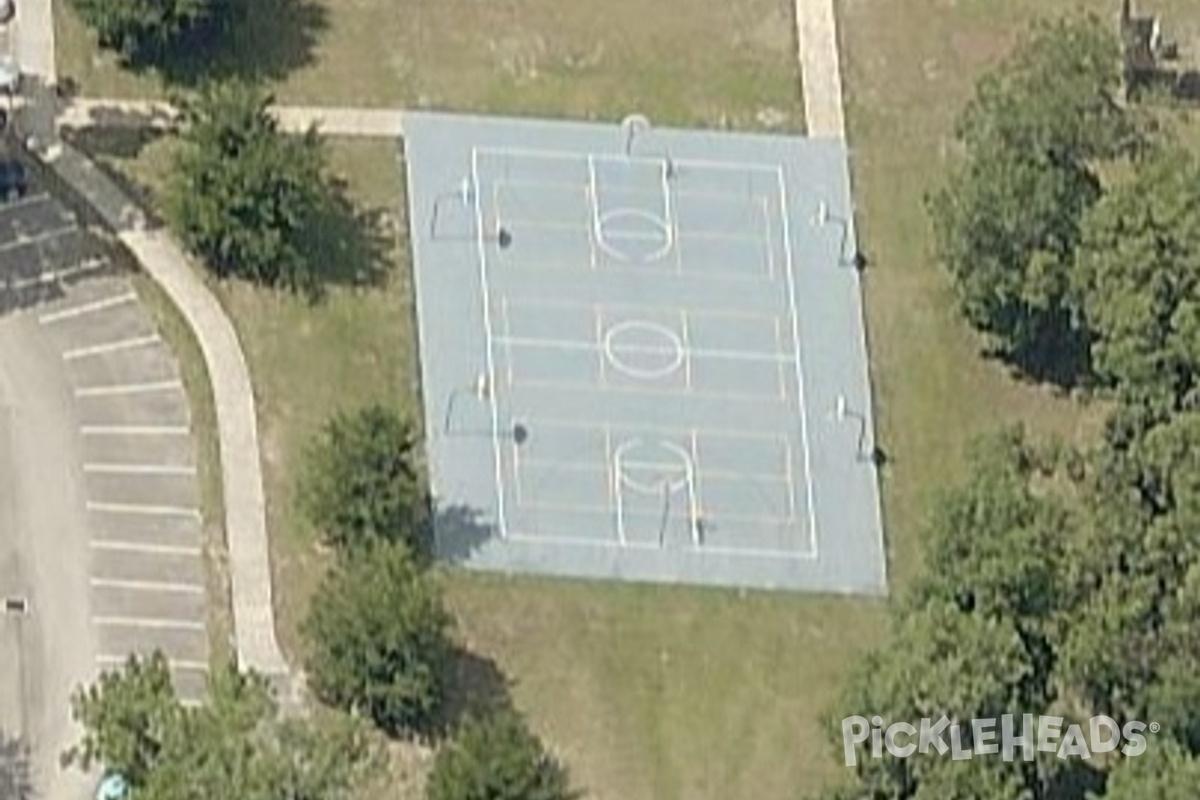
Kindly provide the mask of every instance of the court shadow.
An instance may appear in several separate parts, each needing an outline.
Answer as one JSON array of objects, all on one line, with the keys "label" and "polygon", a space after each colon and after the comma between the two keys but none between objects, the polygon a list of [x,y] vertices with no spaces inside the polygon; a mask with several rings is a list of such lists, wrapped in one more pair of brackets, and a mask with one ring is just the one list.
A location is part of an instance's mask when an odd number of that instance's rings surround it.
[{"label": "court shadow", "polygon": [[494,535],[493,527],[480,521],[481,513],[477,510],[464,505],[435,507],[433,523],[434,527],[437,558],[452,564],[461,564],[467,560]]},{"label": "court shadow", "polygon": [[31,800],[34,796],[32,777],[30,749],[28,744],[21,735],[10,735],[5,729],[0,729],[0,800]]}]

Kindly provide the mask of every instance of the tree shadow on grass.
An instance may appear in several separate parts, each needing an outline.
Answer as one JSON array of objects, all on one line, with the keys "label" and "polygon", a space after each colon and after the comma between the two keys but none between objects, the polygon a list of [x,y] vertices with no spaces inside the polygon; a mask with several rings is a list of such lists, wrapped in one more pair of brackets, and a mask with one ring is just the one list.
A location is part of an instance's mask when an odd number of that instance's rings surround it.
[{"label": "tree shadow on grass", "polygon": [[1065,313],[1059,317],[1045,321],[1035,335],[1030,336],[1027,341],[1010,350],[985,349],[985,355],[1007,364],[1014,377],[1048,385],[1057,390],[1065,392],[1090,386],[1094,375],[1091,354],[1091,340],[1086,332],[1068,323]]},{"label": "tree shadow on grass", "polygon": [[7,731],[0,729],[0,800],[31,800],[34,796],[30,758],[30,749],[28,743],[19,735],[10,736]]},{"label": "tree shadow on grass", "polygon": [[322,299],[329,286],[376,287],[385,283],[390,267],[389,255],[396,239],[395,222],[384,209],[361,209],[350,199],[345,181],[333,180],[327,188],[315,218],[302,233],[300,242],[304,255],[314,266],[314,282],[307,289],[311,300],[316,302]]},{"label": "tree shadow on grass", "polygon": [[180,40],[160,51],[142,54],[126,61],[126,66],[135,71],[156,72],[170,85],[193,87],[209,81],[235,78],[253,82],[282,80],[291,73],[314,62],[320,35],[328,26],[328,9],[318,0],[225,0],[217,5],[208,21],[183,35]]},{"label": "tree shadow on grass", "polygon": [[444,703],[429,732],[433,738],[449,736],[459,724],[467,718],[485,716],[493,712],[513,710],[509,679],[491,658],[474,652],[461,645],[457,645],[452,652],[446,678]]}]

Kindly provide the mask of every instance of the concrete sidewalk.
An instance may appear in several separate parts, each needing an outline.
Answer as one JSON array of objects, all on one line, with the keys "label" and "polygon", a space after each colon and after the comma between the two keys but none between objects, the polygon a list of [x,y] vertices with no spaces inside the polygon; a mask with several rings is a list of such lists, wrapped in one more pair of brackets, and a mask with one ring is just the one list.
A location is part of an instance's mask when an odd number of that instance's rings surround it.
[{"label": "concrete sidewalk", "polygon": [[808,136],[845,139],[843,97],[834,0],[795,0],[795,8],[805,108],[805,118]]},{"label": "concrete sidewalk", "polygon": [[56,173],[103,217],[144,269],[167,294],[190,327],[202,351],[212,389],[216,411],[225,516],[224,524],[229,553],[236,646],[239,664],[279,681],[287,675],[287,666],[275,638],[270,565],[254,397],[246,362],[231,321],[178,245],[164,229],[148,227],[143,212],[117,185],[80,153],[66,144],[53,146],[47,160]]},{"label": "concrete sidewalk", "polygon": [[[282,105],[271,108],[283,131],[301,133],[314,126],[324,135],[396,138],[402,135],[402,110],[339,107],[291,106]],[[159,101],[135,101],[98,98],[74,98],[61,105],[58,115],[58,125],[68,128],[104,127],[146,127],[169,129],[177,123],[178,111],[170,105]]]}]

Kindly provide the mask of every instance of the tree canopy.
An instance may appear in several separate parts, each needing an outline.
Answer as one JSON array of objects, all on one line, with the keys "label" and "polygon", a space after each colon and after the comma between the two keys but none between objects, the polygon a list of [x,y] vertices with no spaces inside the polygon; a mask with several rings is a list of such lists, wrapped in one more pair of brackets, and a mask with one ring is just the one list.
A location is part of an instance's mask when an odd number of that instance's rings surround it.
[{"label": "tree canopy", "polygon": [[378,541],[395,541],[405,543],[419,559],[428,555],[427,512],[420,465],[420,440],[411,422],[392,409],[376,405],[350,413],[339,414],[328,421],[310,448],[299,492],[307,517],[326,542],[342,551]]},{"label": "tree canopy", "polygon": [[1181,148],[1169,147],[1140,165],[1131,179],[1117,182],[1088,214],[1072,280],[1080,321],[1093,338],[1092,361],[1100,379],[1117,389],[1131,401],[1169,410],[1195,404],[1200,365],[1200,158]]},{"label": "tree canopy", "polygon": [[271,96],[250,85],[235,81],[211,85],[183,102],[182,150],[177,155],[168,189],[166,207],[167,217],[183,241],[221,277],[237,276],[268,285],[313,291],[318,284],[323,265],[315,262],[309,240],[331,202],[325,175],[326,153],[314,128],[299,136],[283,135],[269,109]]},{"label": "tree canopy", "polygon": [[128,779],[134,796],[167,800],[205,800],[216,797],[236,797],[242,800],[337,800],[351,797],[351,792],[377,768],[376,754],[361,726],[347,717],[326,715],[311,719],[281,718],[264,680],[256,675],[239,673],[233,666],[213,674],[207,703],[185,708],[173,692],[167,660],[159,653],[144,660],[132,656],[122,669],[105,673],[95,684],[79,691],[73,701],[74,714],[83,729],[81,742],[69,755],[86,768],[98,763]]},{"label": "tree canopy", "polygon": [[307,642],[307,662],[310,688],[327,703],[364,714],[389,733],[425,732],[435,721],[443,699],[450,648],[448,636],[450,621],[436,586],[403,544],[384,542],[358,548],[331,569],[313,599],[302,628]]},{"label": "tree canopy", "polygon": [[945,187],[929,199],[937,253],[950,272],[964,314],[1000,353],[1049,373],[1062,365],[1033,363],[1063,356],[1064,345],[1078,336],[1067,297],[1074,252],[1081,235],[1082,216],[1102,195],[1095,163],[1131,151],[1141,142],[1140,129],[1117,101],[1121,78],[1118,44],[1114,35],[1097,19],[1088,17],[1036,24],[1007,60],[977,83],[975,94],[958,120],[957,133],[964,155]]},{"label": "tree canopy", "polygon": [[1094,800],[1189,800],[1195,798],[1200,785],[1200,761],[1177,744],[1167,740],[1158,742],[1139,757],[1122,759],[1112,771],[1105,792],[1101,795],[1094,795]]},{"label": "tree canopy", "polygon": [[571,796],[566,771],[529,729],[521,718],[511,711],[498,711],[486,716],[467,719],[450,742],[444,745],[436,757],[427,787],[426,800],[568,800]]}]

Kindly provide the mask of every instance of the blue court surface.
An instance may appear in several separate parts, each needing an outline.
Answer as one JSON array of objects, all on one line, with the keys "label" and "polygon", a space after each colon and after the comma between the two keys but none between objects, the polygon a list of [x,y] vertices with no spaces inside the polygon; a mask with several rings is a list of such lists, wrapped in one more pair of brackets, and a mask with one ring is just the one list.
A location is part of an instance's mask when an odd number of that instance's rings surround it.
[{"label": "blue court surface", "polygon": [[405,147],[430,473],[436,508],[435,544],[440,558],[473,568],[539,574],[780,589],[880,594],[886,587],[867,365],[844,145],[828,140],[660,129],[637,117],[619,125],[413,113],[405,117]]}]

